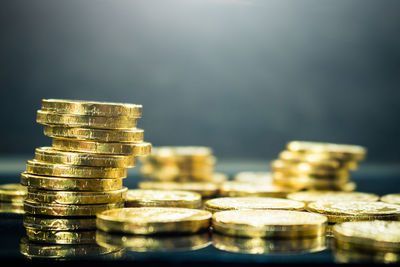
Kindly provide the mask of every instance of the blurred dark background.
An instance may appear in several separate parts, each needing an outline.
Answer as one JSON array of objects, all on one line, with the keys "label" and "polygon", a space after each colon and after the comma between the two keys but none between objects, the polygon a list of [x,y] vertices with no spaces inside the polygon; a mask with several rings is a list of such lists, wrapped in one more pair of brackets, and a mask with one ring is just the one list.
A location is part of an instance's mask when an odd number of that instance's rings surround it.
[{"label": "blurred dark background", "polygon": [[335,1],[313,0],[292,1],[282,0],[235,1],[231,0],[126,0],[71,0],[65,1],[43,0],[28,1],[14,0],[1,0],[0,5],[0,100],[1,138],[0,155],[33,154],[34,148],[50,144],[50,139],[43,135],[41,126],[35,123],[35,111],[40,108],[41,98],[61,98],[123,102],[143,104],[144,112],[138,127],[145,129],[145,139],[156,145],[205,145],[213,147],[217,156],[235,158],[274,158],[290,139],[360,144],[369,148],[369,161],[400,161],[400,123],[398,119],[400,108],[400,1],[340,0]]}]

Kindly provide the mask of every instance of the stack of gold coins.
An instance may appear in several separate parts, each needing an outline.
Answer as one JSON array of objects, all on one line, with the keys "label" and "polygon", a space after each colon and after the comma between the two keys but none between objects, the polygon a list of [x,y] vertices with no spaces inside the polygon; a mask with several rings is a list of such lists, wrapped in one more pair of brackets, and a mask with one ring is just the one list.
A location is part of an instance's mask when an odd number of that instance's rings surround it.
[{"label": "stack of gold coins", "polygon": [[362,146],[327,143],[310,142],[300,141],[292,141],[287,144],[287,149],[279,154],[279,159],[272,161],[271,166],[273,179],[275,184],[282,185],[298,189],[336,190],[341,191],[354,191],[356,186],[355,183],[349,181],[351,171],[356,169],[359,161],[365,158],[366,153],[366,149]]},{"label": "stack of gold coins", "polygon": [[340,263],[360,263],[364,262],[387,263],[400,263],[400,222],[396,221],[388,221],[374,220],[376,221],[348,222],[338,224],[333,227],[333,233],[334,237],[333,248],[335,259]]},{"label": "stack of gold coins", "polygon": [[10,213],[23,214],[24,212],[23,207],[23,203],[26,197],[27,191],[26,186],[23,186],[19,184],[2,184],[4,185],[0,185],[0,213]]},{"label": "stack of gold coins", "polygon": [[27,160],[26,171],[21,174],[21,184],[27,186],[27,196],[23,206],[27,215],[24,222],[29,240],[42,243],[63,244],[84,244],[95,242],[95,215],[99,212],[109,209],[123,207],[126,198],[127,188],[123,186],[122,180],[127,176],[127,168],[134,167],[136,156],[150,154],[151,144],[143,142],[143,130],[136,128],[137,119],[141,117],[142,105],[65,100],[44,99],[42,103],[42,108],[37,113],[37,122],[44,125],[44,135],[54,138],[52,147],[41,147],[36,149],[34,160]]}]

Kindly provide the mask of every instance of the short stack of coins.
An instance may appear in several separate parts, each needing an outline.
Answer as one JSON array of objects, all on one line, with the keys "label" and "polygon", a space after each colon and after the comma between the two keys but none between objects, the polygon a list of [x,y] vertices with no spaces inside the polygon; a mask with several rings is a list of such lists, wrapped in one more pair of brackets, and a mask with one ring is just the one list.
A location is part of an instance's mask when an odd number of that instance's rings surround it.
[{"label": "short stack of coins", "polygon": [[139,188],[143,189],[164,190],[177,190],[192,191],[198,193],[204,198],[208,198],[216,196],[219,191],[219,185],[227,180],[228,177],[224,174],[214,172],[214,168],[216,163],[216,159],[211,148],[207,147],[191,146],[179,146],[175,147],[162,147],[154,148],[151,155],[146,157],[141,158],[142,163],[141,172],[142,176],[148,180],[139,183]]},{"label": "short stack of coins", "polygon": [[328,190],[349,191],[353,191],[356,187],[355,183],[349,181],[351,171],[356,169],[359,161],[365,158],[367,149],[361,146],[327,143],[296,141],[288,142],[286,149],[279,154],[279,159],[272,161],[271,166],[273,179],[275,184],[291,187],[298,190],[305,189]]},{"label": "short stack of coins", "polygon": [[137,119],[141,117],[142,105],[99,102],[93,102],[69,100],[43,99],[41,109],[37,113],[37,122],[44,125],[44,135],[54,138],[52,147],[41,147],[36,149],[34,159],[27,162],[26,171],[21,174],[21,184],[27,186],[27,197],[24,203],[25,216],[24,221],[29,242],[76,245],[81,244],[95,243],[95,215],[99,212],[114,208],[124,207],[127,189],[122,182],[127,174],[127,169],[135,166],[136,156],[147,155],[151,150],[151,144],[143,141],[143,130],[136,128]]},{"label": "short stack of coins", "polygon": [[26,187],[19,184],[14,184],[10,183],[12,184],[6,184],[0,185],[0,213],[8,213],[23,214],[24,212],[23,207],[23,203],[25,199],[27,194],[27,190]]}]

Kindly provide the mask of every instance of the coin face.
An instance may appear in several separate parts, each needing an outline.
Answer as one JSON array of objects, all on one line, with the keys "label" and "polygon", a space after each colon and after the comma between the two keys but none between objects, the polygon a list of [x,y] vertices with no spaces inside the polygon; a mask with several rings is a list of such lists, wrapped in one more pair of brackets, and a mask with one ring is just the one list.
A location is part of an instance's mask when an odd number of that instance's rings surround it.
[{"label": "coin face", "polygon": [[287,198],[298,201],[306,202],[306,203],[318,201],[362,201],[373,202],[378,201],[379,197],[374,194],[358,192],[351,192],[329,191],[305,191],[301,192],[297,192],[289,194]]},{"label": "coin face", "polygon": [[399,193],[397,194],[389,194],[381,197],[381,201],[384,202],[394,204],[400,204],[400,195]]},{"label": "coin face", "polygon": [[352,201],[351,201],[319,201],[308,204],[307,209],[311,211],[325,214],[338,215],[364,216],[370,216],[393,215],[400,215],[400,205],[391,204],[387,203],[379,202]]},{"label": "coin face", "polygon": [[214,211],[223,210],[246,209],[275,209],[284,210],[301,209],[304,207],[304,203],[290,200],[277,198],[257,197],[226,197],[224,198],[219,198],[213,199],[206,201],[205,206],[207,210]]}]

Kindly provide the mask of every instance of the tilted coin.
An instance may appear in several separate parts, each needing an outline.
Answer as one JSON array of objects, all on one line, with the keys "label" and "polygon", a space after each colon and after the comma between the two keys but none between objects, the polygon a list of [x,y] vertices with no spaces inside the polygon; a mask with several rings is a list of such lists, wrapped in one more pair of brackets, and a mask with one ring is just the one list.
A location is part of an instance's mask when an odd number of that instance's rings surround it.
[{"label": "tilted coin", "polygon": [[20,184],[2,184],[4,185],[0,185],[0,201],[7,202],[23,202],[26,196],[27,192],[26,186],[24,186]]},{"label": "tilted coin", "polygon": [[53,231],[66,231],[89,230],[96,230],[96,221],[95,217],[79,217],[75,218],[61,217],[46,217],[40,216],[24,215],[23,221],[24,227],[38,229],[36,230]]},{"label": "tilted coin", "polygon": [[137,186],[141,189],[167,190],[177,190],[190,191],[198,193],[203,197],[213,197],[217,195],[220,187],[216,184],[208,182],[163,182],[147,181],[144,182],[139,182]]},{"label": "tilted coin", "polygon": [[30,259],[38,258],[39,259],[61,259],[78,258],[94,256],[98,257],[105,254],[114,253],[122,250],[117,250],[104,247],[92,244],[65,245],[61,244],[49,244],[30,242],[27,237],[21,238],[20,247],[20,253],[26,257]]},{"label": "tilted coin", "polygon": [[400,194],[398,193],[396,194],[388,194],[381,197],[380,200],[383,202],[394,204],[400,204]]},{"label": "tilted coin", "polygon": [[30,174],[49,176],[63,177],[82,178],[125,178],[127,174],[126,168],[114,168],[102,167],[84,166],[80,166],[60,164],[56,164],[44,162],[33,160],[28,160],[26,166],[26,172]]},{"label": "tilted coin", "polygon": [[86,115],[66,114],[56,113],[39,110],[37,112],[37,123],[45,125],[63,126],[72,127],[85,127],[89,128],[110,129],[126,129],[135,128],[137,124],[136,118],[132,117],[124,116],[120,116],[110,117],[102,116]]},{"label": "tilted coin", "polygon": [[151,151],[151,143],[144,142],[138,143],[124,143],[108,142],[108,143],[92,141],[85,141],[77,140],[63,139],[53,138],[52,144],[53,148],[60,150],[72,151],[81,152],[95,153],[108,154],[112,154],[135,155],[140,156],[149,154]]},{"label": "tilted coin", "polygon": [[307,253],[315,252],[324,250],[326,248],[325,243],[325,236],[321,236],[306,238],[271,239],[261,238],[252,238],[229,236],[212,233],[213,246],[220,250],[237,253],[254,254],[267,254],[271,255],[278,254]]},{"label": "tilted coin", "polygon": [[105,142],[142,142],[143,140],[144,130],[135,128],[129,129],[112,130],[106,129],[97,129],[69,127],[57,126],[44,126],[44,134],[49,137],[62,138],[84,140],[91,140]]},{"label": "tilted coin", "polygon": [[214,212],[225,210],[238,210],[245,209],[268,210],[276,209],[283,210],[298,210],[304,208],[305,204],[301,202],[291,200],[278,198],[258,197],[224,197],[222,198],[218,198],[207,200],[204,205],[206,210]]},{"label": "tilted coin", "polygon": [[135,166],[136,157],[129,155],[119,155],[105,154],[76,152],[62,151],[54,149],[51,147],[41,147],[35,149],[35,160],[43,162],[58,164],[62,164],[84,166],[92,166],[114,168],[127,168]]},{"label": "tilted coin", "polygon": [[98,179],[94,178],[86,179],[88,178],[77,178],[61,177],[41,176],[30,174],[23,172],[21,175],[21,184],[29,187],[34,188],[48,190],[75,191],[110,191],[122,189],[122,178],[102,178]]},{"label": "tilted coin", "polygon": [[97,228],[103,231],[110,232],[118,232],[134,234],[145,234],[168,233],[195,233],[207,229],[210,224],[211,213],[207,211],[201,210],[181,208],[170,208],[148,207],[142,208],[133,208],[115,209],[97,214]]},{"label": "tilted coin", "polygon": [[141,117],[142,109],[142,105],[123,103],[102,102],[92,101],[73,100],[55,99],[42,99],[42,110],[57,113],[63,113],[74,114],[87,115],[110,116],[128,116],[137,118]]},{"label": "tilted coin", "polygon": [[287,198],[294,200],[308,203],[318,201],[361,201],[374,202],[378,201],[379,197],[376,194],[357,192],[350,192],[328,191],[303,191],[301,192],[296,192],[288,194]]},{"label": "tilted coin", "polygon": [[241,173],[237,173],[233,178],[234,181],[239,182],[251,183],[262,184],[272,184],[273,181],[272,176],[270,172],[239,172]]},{"label": "tilted coin", "polygon": [[306,209],[312,212],[320,213],[326,215],[328,218],[329,222],[362,221],[363,220],[400,220],[400,205],[391,204],[382,202],[351,201],[318,201],[310,203],[306,206]]},{"label": "tilted coin", "polygon": [[60,244],[95,244],[95,231],[46,231],[40,230],[33,228],[26,228],[26,233],[29,240],[32,241],[41,243]]},{"label": "tilted coin", "polygon": [[355,248],[380,250],[387,251],[400,252],[400,222],[396,221],[381,221],[377,220],[375,221],[345,222],[340,224],[336,224],[333,228],[334,237],[337,239],[354,245]]},{"label": "tilted coin", "polygon": [[197,250],[206,247],[211,243],[209,233],[204,233],[188,235],[175,235],[153,236],[131,235],[118,234],[105,232],[97,230],[96,237],[97,244],[109,248],[125,248],[137,252],[155,252],[164,251],[168,252],[177,251],[184,251]]},{"label": "tilted coin", "polygon": [[213,230],[219,233],[236,236],[255,237],[288,237],[292,238],[297,237],[303,237],[320,236],[324,234],[327,221],[327,217],[322,215],[306,212],[282,210],[230,210],[213,213],[212,224]]},{"label": "tilted coin", "polygon": [[286,197],[287,194],[294,191],[293,189],[285,187],[265,184],[261,185],[252,183],[246,183],[231,181],[229,181],[222,184],[220,190],[220,194],[223,196],[230,196],[234,197],[243,196],[249,196],[272,197]]},{"label": "tilted coin", "polygon": [[41,203],[28,201],[24,201],[24,209],[25,213],[34,215],[57,216],[95,216],[97,213],[111,209],[120,208],[124,206],[124,203],[97,204],[83,205],[60,204],[46,203]]},{"label": "tilted coin", "polygon": [[83,191],[52,191],[36,189],[32,188],[28,188],[28,192],[26,200],[32,202],[48,203],[57,204],[103,204],[121,202],[125,201],[128,188],[124,187],[118,190],[112,191],[95,192]]},{"label": "tilted coin", "polygon": [[197,208],[201,206],[201,195],[195,192],[183,191],[149,190],[137,189],[128,191],[125,206],[128,207],[170,207],[193,208]]}]

